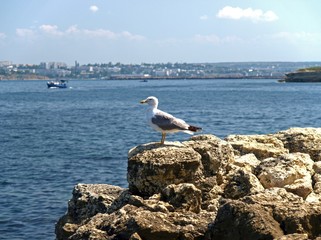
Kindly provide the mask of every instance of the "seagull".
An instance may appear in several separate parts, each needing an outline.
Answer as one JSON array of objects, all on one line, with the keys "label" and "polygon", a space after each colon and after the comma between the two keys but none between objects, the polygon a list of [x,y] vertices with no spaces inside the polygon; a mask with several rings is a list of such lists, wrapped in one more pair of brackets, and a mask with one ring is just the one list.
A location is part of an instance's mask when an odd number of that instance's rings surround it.
[{"label": "seagull", "polygon": [[161,144],[164,144],[166,136],[166,133],[172,133],[181,131],[190,134],[194,134],[192,133],[200,131],[202,130],[202,128],[194,126],[188,124],[183,120],[175,117],[170,114],[165,112],[158,109],[158,100],[155,96],[151,96],[139,102],[142,104],[146,104],[146,102],[149,106],[148,110],[146,115],[148,124],[155,130],[160,132],[162,133]]}]

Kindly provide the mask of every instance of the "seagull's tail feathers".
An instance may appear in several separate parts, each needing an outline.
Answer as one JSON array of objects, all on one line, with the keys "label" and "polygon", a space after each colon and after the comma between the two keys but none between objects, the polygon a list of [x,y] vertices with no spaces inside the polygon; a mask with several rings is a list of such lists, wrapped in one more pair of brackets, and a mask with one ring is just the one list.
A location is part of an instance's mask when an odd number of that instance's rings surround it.
[{"label": "seagull's tail feathers", "polygon": [[189,131],[194,132],[198,132],[202,130],[202,128],[190,125],[188,128]]}]

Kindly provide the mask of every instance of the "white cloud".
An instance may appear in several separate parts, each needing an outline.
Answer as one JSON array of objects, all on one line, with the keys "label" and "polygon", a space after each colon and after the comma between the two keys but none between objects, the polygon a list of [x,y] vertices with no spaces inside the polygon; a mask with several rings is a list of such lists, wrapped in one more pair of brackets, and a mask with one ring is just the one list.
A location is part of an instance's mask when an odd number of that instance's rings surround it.
[{"label": "white cloud", "polygon": [[201,43],[208,43],[216,45],[223,43],[233,43],[238,42],[238,43],[242,41],[242,39],[238,37],[234,36],[230,36],[220,37],[214,34],[208,35],[202,35],[198,34],[194,36],[194,40]]},{"label": "white cloud", "polygon": [[244,9],[237,7],[226,6],[220,10],[217,14],[218,19],[219,18],[232,19],[234,20],[247,19],[251,20],[255,22],[259,21],[263,21],[270,22],[278,20],[278,16],[272,11],[268,11],[264,12],[264,11],[260,9],[256,9],[248,8]]},{"label": "white cloud", "polygon": [[305,32],[280,32],[275,34],[271,37],[274,39],[283,39],[288,41],[289,42],[294,43],[298,43],[302,44],[302,42],[307,43],[305,44],[317,43],[319,46],[319,44],[321,40],[321,33]]},{"label": "white cloud", "polygon": [[0,39],[5,39],[6,38],[6,34],[1,32],[0,33]]},{"label": "white cloud", "polygon": [[214,44],[219,44],[221,40],[219,37],[213,34],[211,35],[202,35],[199,34],[195,35],[194,39],[198,42],[206,42]]},{"label": "white cloud", "polygon": [[90,6],[89,10],[90,8],[90,12],[91,11],[94,13],[98,11],[100,9],[95,5],[91,5],[93,6]]},{"label": "white cloud", "polygon": [[95,37],[102,38],[115,39],[117,36],[117,34],[109,30],[101,29],[91,30],[85,29],[81,31],[83,34],[87,36],[97,38]]},{"label": "white cloud", "polygon": [[64,35],[64,33],[60,31],[58,31],[58,26],[54,25],[42,25],[38,28],[45,33],[56,36],[60,36]]},{"label": "white cloud", "polygon": [[27,38],[34,38],[35,36],[35,32],[33,30],[24,28],[17,28],[16,30],[16,34],[18,37]]},{"label": "white cloud", "polygon": [[127,31],[123,31],[120,35],[125,38],[130,40],[141,41],[139,40],[144,40],[145,38],[145,37],[141,35],[133,34]]},{"label": "white cloud", "polygon": [[141,35],[135,34],[133,34],[127,31],[124,31],[119,33],[104,29],[99,29],[93,30],[83,29],[85,30],[80,30],[79,33],[83,33],[86,36],[94,38],[98,38],[115,39],[125,39],[133,41],[140,41],[145,39],[145,37]]},{"label": "white cloud", "polygon": [[203,20],[204,21],[209,19],[208,15],[202,15],[201,17],[200,15],[200,20]]},{"label": "white cloud", "polygon": [[[34,29],[27,28],[23,29],[16,29],[16,34],[18,37],[31,39],[35,39],[36,37],[45,36],[62,37],[60,38],[67,37],[75,37],[80,38],[89,37],[95,39],[104,39],[111,40],[124,39],[130,41],[141,41],[146,39],[144,36],[132,33],[128,31],[116,32],[111,31],[107,29],[82,29],[75,25],[71,26],[65,30],[59,30],[57,25],[51,25],[45,24],[38,27],[40,28]],[[0,33],[0,39],[5,37],[5,35]]]},{"label": "white cloud", "polygon": [[77,26],[78,25],[73,25],[71,26],[66,30],[66,34],[75,34],[80,32],[80,31]]}]

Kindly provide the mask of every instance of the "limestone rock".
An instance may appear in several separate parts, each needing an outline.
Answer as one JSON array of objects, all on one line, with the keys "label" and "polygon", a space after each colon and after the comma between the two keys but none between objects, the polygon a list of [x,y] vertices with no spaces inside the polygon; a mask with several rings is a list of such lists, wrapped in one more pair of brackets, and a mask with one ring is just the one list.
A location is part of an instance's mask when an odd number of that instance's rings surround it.
[{"label": "limestone rock", "polygon": [[304,198],[311,193],[312,189],[312,181],[311,177],[313,162],[307,154],[297,153],[290,154],[285,154],[280,156],[276,158],[269,158],[262,161],[257,170],[257,174],[260,181],[265,188],[278,187],[283,187],[289,191],[294,193]]},{"label": "limestone rock", "polygon": [[281,237],[276,238],[275,240],[308,240],[309,238],[308,239],[308,234],[301,234],[293,233],[295,234],[291,234],[285,235]]},{"label": "limestone rock", "polygon": [[213,239],[236,240],[247,239],[255,240],[264,239],[273,239],[284,235],[282,230],[279,224],[273,217],[269,210],[267,210],[262,206],[254,204],[248,204],[238,200],[231,200],[226,203],[220,207],[216,218],[214,223],[210,224],[206,237],[207,240]]},{"label": "limestone rock", "polygon": [[247,196],[242,199],[242,201],[249,204],[254,205],[258,204],[264,207],[265,209],[270,211],[272,216],[279,224],[285,234],[295,234],[295,233],[308,235],[310,237],[307,239],[314,239],[321,234],[321,229],[319,224],[321,220],[321,204],[309,203],[300,197],[296,195],[289,192],[282,188],[271,188],[264,191],[255,195]]},{"label": "limestone rock", "polygon": [[202,169],[201,156],[190,147],[173,145],[162,146],[156,145],[148,145],[148,144],[131,150],[129,154],[128,165],[128,173],[127,177],[129,185],[129,189],[132,193],[145,196],[150,196],[161,191],[162,189],[171,184],[187,183],[194,183],[202,177]]},{"label": "limestone rock", "polygon": [[271,189],[267,189],[262,192],[236,200],[227,200],[219,209],[216,219],[209,226],[208,232],[206,233],[207,239],[295,239],[294,236],[308,236],[308,239],[313,239],[321,234],[320,222],[321,220],[321,205],[316,205],[307,203],[301,198],[280,188],[275,188]]},{"label": "limestone rock", "polygon": [[273,213],[274,219],[280,223],[280,225],[285,233],[290,234],[296,233],[303,234],[307,234],[309,237],[309,239],[313,239],[321,235],[321,230],[320,226],[321,218],[321,208],[320,204],[316,205],[313,203],[306,203],[298,205],[295,203],[289,203],[286,205],[278,205],[274,208]]},{"label": "limestone rock", "polygon": [[104,240],[127,239],[133,240],[176,239],[186,240],[217,239],[275,239],[279,240],[304,239],[318,239],[321,235],[321,175],[320,146],[320,129],[290,129],[275,134],[246,136],[230,136],[224,141],[212,135],[198,135],[183,143],[176,142],[163,145],[152,143],[138,146],[130,150],[128,156],[128,174],[129,190],[105,184],[78,184],[74,189],[72,198],[69,202],[67,212],[56,224],[56,240]]},{"label": "limestone rock", "polygon": [[292,128],[285,131],[281,131],[276,134],[274,134],[274,136],[281,140],[284,144],[285,147],[291,152],[298,152],[305,153],[309,154],[314,161],[321,161],[321,128]]},{"label": "limestone rock", "polygon": [[317,194],[321,194],[321,173],[316,173],[313,175],[313,179],[312,177],[314,184],[314,192]]},{"label": "limestone rock", "polygon": [[263,191],[265,189],[255,175],[250,172],[245,171],[241,169],[237,171],[232,173],[229,177],[230,178],[224,190],[224,197],[234,199],[238,199],[247,195],[252,194]]},{"label": "limestone rock", "polygon": [[306,201],[309,202],[314,203],[321,204],[321,179],[320,164],[321,162],[315,162],[313,168],[315,172],[316,173],[312,176],[313,188],[313,192],[312,192],[306,197]]},{"label": "limestone rock", "polygon": [[177,209],[181,209],[187,211],[196,212],[194,213],[199,213],[201,209],[201,201],[202,201],[201,197],[202,193],[201,190],[197,189],[193,184],[187,183],[182,183],[184,184],[179,184],[177,185],[173,184],[166,187],[162,192],[162,199],[172,205]]},{"label": "limestone rock", "polygon": [[201,208],[202,209],[209,211],[215,212],[217,211],[218,203],[218,199],[220,198],[223,193],[223,188],[222,184],[218,184],[216,176],[211,176],[213,177],[208,177],[202,179],[196,183],[196,187],[201,190],[201,197],[202,201]]},{"label": "limestone rock", "polygon": [[[109,215],[107,214],[99,214],[94,217],[86,224],[80,227],[70,239],[74,240],[87,239],[157,239],[161,240],[174,239],[201,239],[205,233],[207,228],[207,223],[213,219],[210,214],[204,213],[195,214],[191,212],[187,214],[172,212],[167,213],[159,212],[151,212],[142,208],[138,208],[132,205],[125,205],[124,207]],[[96,238],[96,236],[100,236],[100,238]]]},{"label": "limestone rock", "polygon": [[314,172],[318,174],[321,174],[321,161],[317,162],[314,162],[313,167]]},{"label": "limestone rock", "polygon": [[315,192],[311,192],[306,198],[305,201],[309,203],[311,203],[320,204],[321,196],[320,194],[316,194]]},{"label": "limestone rock", "polygon": [[247,203],[252,204],[259,204],[265,207],[272,208],[276,205],[274,204],[277,203],[281,205],[286,205],[291,202],[291,203],[295,203],[296,205],[300,205],[304,203],[304,200],[300,197],[299,196],[287,191],[283,188],[278,188],[274,188],[266,189],[263,191],[253,195],[244,197],[242,200]]},{"label": "limestone rock", "polygon": [[203,178],[199,179],[195,184],[196,187],[201,190],[202,194],[202,209],[208,209],[209,206],[212,212],[217,210],[218,200],[223,191],[223,186],[226,181],[226,177],[228,173],[232,168],[235,158],[233,149],[231,145],[225,141],[213,135],[199,135],[191,137],[189,141],[183,142],[184,145],[193,149],[201,155],[201,160],[203,168]]},{"label": "limestone rock", "polygon": [[212,135],[200,135],[191,137],[189,141],[182,143],[185,145],[192,148],[201,155],[201,159],[203,166],[204,176],[208,177],[209,176],[218,175],[216,174],[225,175],[229,170],[229,165],[234,162],[234,154],[232,146],[228,143]]},{"label": "limestone rock", "polygon": [[233,164],[240,167],[249,172],[253,172],[260,163],[260,162],[256,157],[254,154],[250,153],[251,154],[248,154],[241,156],[235,158],[235,162]]},{"label": "limestone rock", "polygon": [[[57,239],[66,239],[74,233],[77,228],[85,221],[96,215],[97,213],[106,212],[112,212],[123,204],[123,202],[119,202],[119,197],[126,192],[125,189],[119,187],[106,184],[79,184],[75,186],[73,191],[73,195],[72,199],[68,202],[68,210],[67,214],[60,219],[57,224],[56,229],[56,233]],[[126,201],[126,198],[122,197],[120,201]]]},{"label": "limestone rock", "polygon": [[251,153],[253,154],[260,160],[270,157],[276,157],[280,155],[288,152],[288,150],[284,148],[283,142],[277,138],[273,136],[269,135],[229,135],[225,140],[231,144],[235,150],[236,155],[240,156]]}]

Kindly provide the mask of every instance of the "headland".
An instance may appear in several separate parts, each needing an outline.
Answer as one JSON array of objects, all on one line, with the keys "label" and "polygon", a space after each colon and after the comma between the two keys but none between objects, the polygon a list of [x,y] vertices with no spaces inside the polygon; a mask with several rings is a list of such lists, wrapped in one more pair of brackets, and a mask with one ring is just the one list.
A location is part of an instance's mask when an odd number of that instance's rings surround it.
[{"label": "headland", "polygon": [[297,70],[297,71],[285,74],[284,82],[321,82],[321,67],[313,67],[309,68],[306,68]]}]

